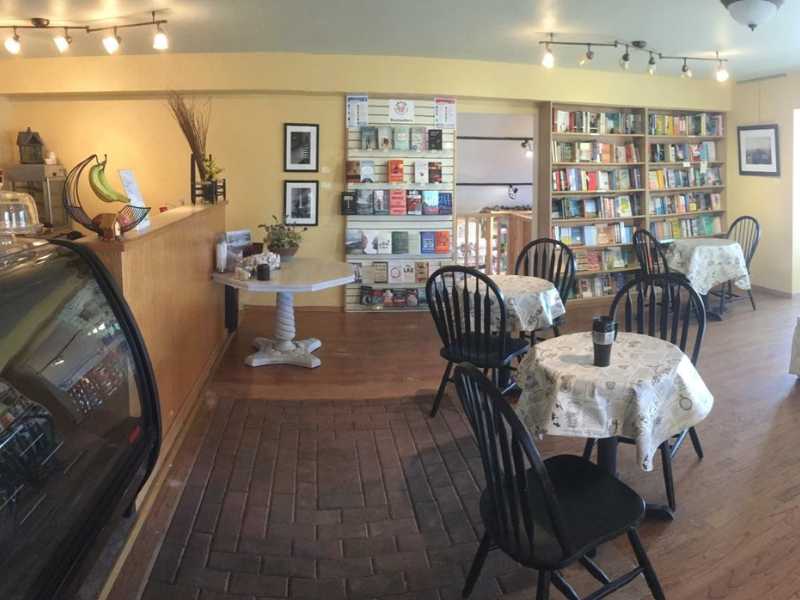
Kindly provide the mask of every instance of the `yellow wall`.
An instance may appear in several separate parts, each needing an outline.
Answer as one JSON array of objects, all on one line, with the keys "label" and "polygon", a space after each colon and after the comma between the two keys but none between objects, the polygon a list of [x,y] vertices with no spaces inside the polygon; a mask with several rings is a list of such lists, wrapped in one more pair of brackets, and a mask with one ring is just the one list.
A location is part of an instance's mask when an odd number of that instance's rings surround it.
[{"label": "yellow wall", "polygon": [[[169,55],[3,60],[0,65],[5,101],[0,101],[0,159],[12,160],[15,132],[27,126],[39,131],[67,167],[93,152],[109,154],[111,168],[134,168],[148,204],[174,204],[188,200],[188,148],[167,109],[163,93],[172,89],[213,97],[209,150],[225,169],[229,187],[228,229],[252,228],[273,214],[282,215],[283,179],[320,179],[320,227],[308,229],[299,255],[343,259],[344,219],[337,213],[344,177],[344,92],[362,92],[410,96],[451,95],[458,97],[461,112],[516,113],[534,111],[536,100],[729,110],[731,86],[721,86],[715,82],[569,69],[546,71],[538,66],[470,61],[393,57],[280,54]],[[282,168],[283,126],[285,122],[320,123],[320,174],[284,173]],[[298,297],[297,304],[340,305],[341,289]],[[248,302],[270,301],[260,297],[244,299]]]},{"label": "yellow wall", "polygon": [[[753,283],[785,293],[800,293],[800,229],[798,225],[800,214],[793,199],[793,108],[800,108],[800,74],[785,77],[735,85],[733,107],[728,120],[728,217],[729,224],[738,216],[747,214],[755,217],[761,224],[762,238],[751,268]],[[780,177],[742,176],[738,174],[738,144],[736,136],[737,125],[779,124]]]}]

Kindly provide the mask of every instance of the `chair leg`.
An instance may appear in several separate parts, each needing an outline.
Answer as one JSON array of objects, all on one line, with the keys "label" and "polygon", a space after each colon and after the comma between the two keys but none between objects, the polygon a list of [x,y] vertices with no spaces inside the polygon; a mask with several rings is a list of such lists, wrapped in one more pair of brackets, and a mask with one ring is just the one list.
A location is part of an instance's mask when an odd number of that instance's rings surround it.
[{"label": "chair leg", "polygon": [[636,530],[631,528],[628,532],[628,537],[639,565],[644,571],[644,576],[653,597],[657,600],[665,600],[665,596],[652,564],[650,562]]},{"label": "chair leg", "polygon": [[552,576],[551,571],[539,571],[537,589],[536,600],[549,600],[549,593]]},{"label": "chair leg", "polygon": [[430,415],[431,417],[435,417],[437,413],[448,382],[449,382],[453,365],[452,361],[448,363],[442,377],[434,402]]},{"label": "chair leg", "polygon": [[690,426],[689,432],[692,443],[698,458],[702,460],[704,458],[704,454],[700,440],[695,428]]},{"label": "chair leg", "polygon": [[727,284],[723,283],[720,288],[720,296],[719,309],[718,311],[720,315],[723,315],[724,311],[724,304],[726,293],[726,285]]},{"label": "chair leg", "polygon": [[594,448],[595,442],[596,441],[592,438],[587,439],[583,453],[583,458],[587,460],[591,460],[592,455]]},{"label": "chair leg", "polygon": [[748,290],[748,295],[751,302],[752,307],[755,312],[756,309],[756,305],[752,292],[752,290]]},{"label": "chair leg", "polygon": [[553,326],[552,330],[553,328],[554,337],[559,337],[560,335],[560,331],[558,326],[554,325]]},{"label": "chair leg", "polygon": [[672,511],[676,511],[676,503],[674,485],[671,459],[672,461],[671,451],[668,440],[660,445],[663,475],[668,503],[669,506]]},{"label": "chair leg", "polygon": [[491,546],[491,541],[488,534],[485,532],[473,561],[462,592],[462,598],[466,598],[470,595],[479,576]]}]

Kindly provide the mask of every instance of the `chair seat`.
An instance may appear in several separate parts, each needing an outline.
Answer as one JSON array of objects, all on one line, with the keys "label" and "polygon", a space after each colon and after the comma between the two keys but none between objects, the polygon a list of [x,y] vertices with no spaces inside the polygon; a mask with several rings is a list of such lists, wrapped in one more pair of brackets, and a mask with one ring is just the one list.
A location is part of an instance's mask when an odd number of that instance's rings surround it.
[{"label": "chair seat", "polygon": [[[447,360],[454,363],[469,362],[480,368],[499,368],[505,366],[516,356],[526,353],[529,349],[530,345],[528,341],[506,335],[506,336],[495,335],[489,336],[489,352],[484,352],[486,345],[483,335],[479,336],[470,333],[464,337],[464,344],[460,346],[451,345],[441,349],[440,355]],[[503,356],[499,356],[499,350],[502,339],[506,341]]]},{"label": "chair seat", "polygon": [[514,533],[503,534],[487,490],[481,494],[480,505],[481,515],[488,533],[495,544],[521,564],[539,569],[560,569],[597,546],[614,538],[638,524],[645,512],[645,502],[636,492],[598,466],[578,456],[560,455],[544,461],[564,518],[566,533],[574,554],[565,556],[556,538],[545,504],[543,492],[536,474],[530,468],[527,473],[529,496],[529,512],[534,524],[534,544],[532,549],[524,531],[519,532],[519,539],[515,539]]}]

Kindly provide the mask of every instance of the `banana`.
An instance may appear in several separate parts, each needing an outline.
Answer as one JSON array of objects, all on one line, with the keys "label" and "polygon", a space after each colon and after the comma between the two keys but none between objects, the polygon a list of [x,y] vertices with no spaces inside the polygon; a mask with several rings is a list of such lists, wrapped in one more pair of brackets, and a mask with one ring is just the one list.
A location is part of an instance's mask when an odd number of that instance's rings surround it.
[{"label": "banana", "polygon": [[108,161],[105,160],[92,166],[89,173],[89,183],[92,190],[102,201],[110,203],[114,202],[129,203],[130,201],[128,197],[114,189],[112,185],[108,182],[105,176],[105,168]]}]

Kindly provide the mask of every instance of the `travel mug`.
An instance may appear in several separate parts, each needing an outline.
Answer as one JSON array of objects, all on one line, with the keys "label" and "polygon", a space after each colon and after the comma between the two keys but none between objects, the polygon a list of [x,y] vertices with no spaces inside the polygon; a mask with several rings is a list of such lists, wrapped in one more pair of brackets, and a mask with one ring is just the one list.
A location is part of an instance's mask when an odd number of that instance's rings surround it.
[{"label": "travel mug", "polygon": [[256,273],[257,275],[257,280],[262,281],[266,281],[270,280],[270,269],[269,264],[263,263],[257,265]]},{"label": "travel mug", "polygon": [[594,352],[594,365],[600,367],[605,367],[609,366],[612,346],[616,338],[618,330],[618,325],[616,321],[607,316],[600,316],[593,319],[592,333]]}]

